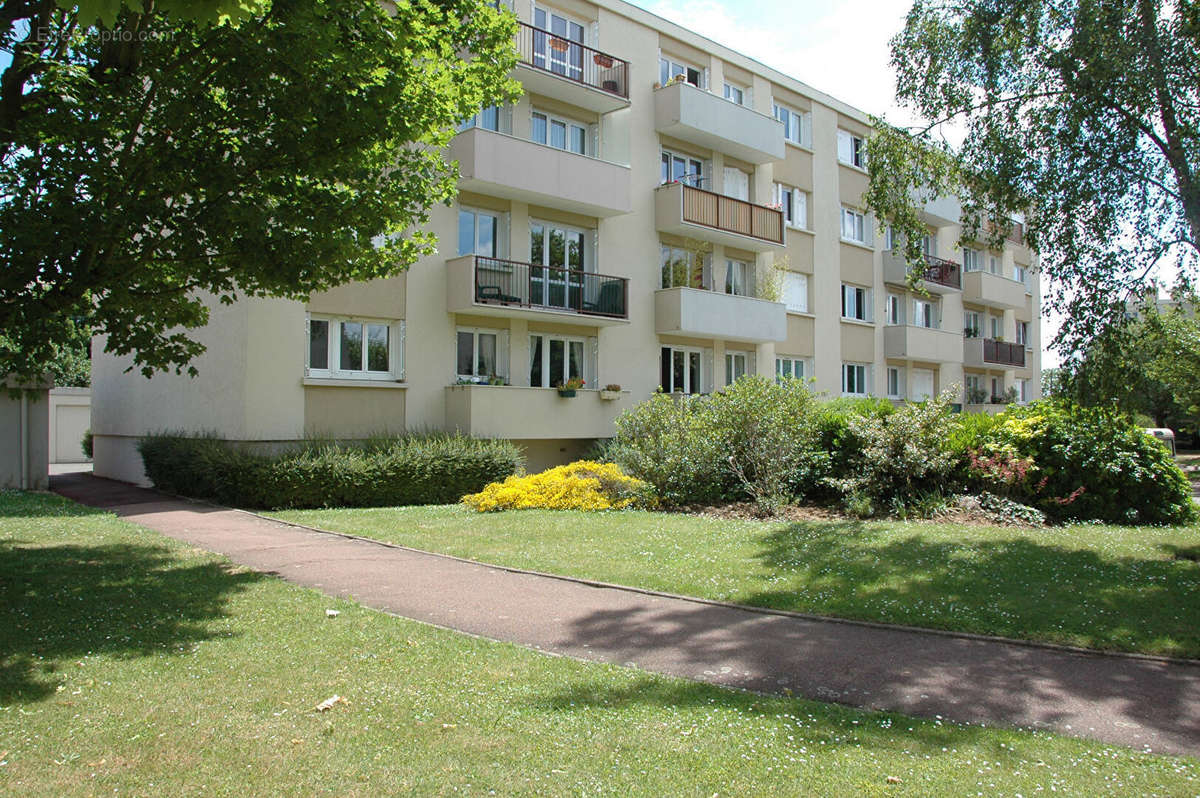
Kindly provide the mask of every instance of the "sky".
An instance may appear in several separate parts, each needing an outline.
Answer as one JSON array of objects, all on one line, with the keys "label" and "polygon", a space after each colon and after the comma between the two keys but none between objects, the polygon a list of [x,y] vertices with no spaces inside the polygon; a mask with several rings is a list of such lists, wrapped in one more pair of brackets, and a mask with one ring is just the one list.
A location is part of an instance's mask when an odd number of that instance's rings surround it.
[{"label": "sky", "polygon": [[[866,113],[885,117],[895,124],[908,125],[918,121],[907,111],[894,102],[894,73],[890,66],[889,40],[902,29],[911,2],[901,0],[629,0],[636,5],[787,74]],[[1058,330],[1058,318],[1042,318],[1043,369],[1058,365],[1058,355],[1046,348]]]}]

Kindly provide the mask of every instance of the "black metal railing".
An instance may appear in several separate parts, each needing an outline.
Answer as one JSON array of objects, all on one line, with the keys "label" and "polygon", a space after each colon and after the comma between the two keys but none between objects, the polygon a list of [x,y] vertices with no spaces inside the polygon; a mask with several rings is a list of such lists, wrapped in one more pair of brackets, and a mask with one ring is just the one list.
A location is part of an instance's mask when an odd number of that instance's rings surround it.
[{"label": "black metal railing", "polygon": [[536,68],[625,99],[629,96],[629,69],[628,62],[575,41],[554,34],[520,21],[517,42],[520,63]]},{"label": "black metal railing", "polygon": [[955,262],[932,256],[925,256],[926,266],[922,279],[936,284],[961,290],[962,284],[962,267]]},{"label": "black metal railing", "polygon": [[1015,343],[1010,343],[988,338],[983,340],[983,362],[1020,367],[1025,367],[1025,348],[1023,344]]},{"label": "black metal railing", "polygon": [[474,280],[475,302],[485,304],[537,308],[580,314],[624,319],[628,317],[628,278],[482,256],[474,256]]}]

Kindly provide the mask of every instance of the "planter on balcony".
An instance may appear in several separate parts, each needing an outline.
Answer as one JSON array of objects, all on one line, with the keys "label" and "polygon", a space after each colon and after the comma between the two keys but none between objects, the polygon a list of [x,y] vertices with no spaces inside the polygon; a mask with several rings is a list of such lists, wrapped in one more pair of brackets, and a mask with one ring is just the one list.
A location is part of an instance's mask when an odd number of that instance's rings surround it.
[{"label": "planter on balcony", "polygon": [[614,62],[612,57],[601,53],[596,53],[593,57],[594,63],[602,68],[610,68],[613,66]]},{"label": "planter on balcony", "polygon": [[573,398],[577,395],[577,391],[575,389],[571,389],[559,388],[557,391],[559,396],[565,398]]},{"label": "planter on balcony", "polygon": [[607,401],[614,401],[621,398],[621,391],[600,390],[600,399]]}]

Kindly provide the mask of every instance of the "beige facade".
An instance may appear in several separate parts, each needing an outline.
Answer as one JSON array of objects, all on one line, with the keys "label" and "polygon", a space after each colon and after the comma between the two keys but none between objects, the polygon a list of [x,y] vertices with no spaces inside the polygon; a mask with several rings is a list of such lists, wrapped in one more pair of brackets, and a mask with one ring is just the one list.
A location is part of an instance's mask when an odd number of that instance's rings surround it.
[{"label": "beige facade", "polygon": [[[883,231],[860,209],[867,182],[861,146],[870,131],[867,115],[740,54],[621,1],[534,3],[518,1],[522,64],[516,71],[527,92],[513,107],[483,111],[448,148],[462,175],[458,206],[431,211],[440,251],[396,278],[338,288],[302,303],[256,299],[214,309],[197,378],[125,374],[127,362],[103,353],[95,358],[93,429],[97,472],[135,481],[143,477],[134,446],[139,435],[162,429],[209,431],[238,440],[288,441],[309,434],[349,438],[402,429],[452,429],[517,440],[527,447],[531,467],[579,455],[590,440],[610,434],[615,415],[658,389],[708,393],[744,373],[802,375],[827,395],[864,393],[910,400],[969,382],[993,397],[1017,386],[1029,400],[1040,396],[1040,304],[1034,258],[1017,236],[999,252],[959,250],[958,204],[944,199],[927,206],[929,268],[926,291],[912,291]],[[561,398],[552,385],[574,375],[587,382],[575,398]],[[970,319],[979,319],[979,339],[963,338]],[[597,388],[620,385],[617,398],[601,399]]]}]

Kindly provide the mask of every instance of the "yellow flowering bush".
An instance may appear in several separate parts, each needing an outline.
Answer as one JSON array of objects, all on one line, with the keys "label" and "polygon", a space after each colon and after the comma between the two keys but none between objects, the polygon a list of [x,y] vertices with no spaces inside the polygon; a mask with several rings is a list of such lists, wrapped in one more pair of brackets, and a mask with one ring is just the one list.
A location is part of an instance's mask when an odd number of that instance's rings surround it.
[{"label": "yellow flowering bush", "polygon": [[647,483],[625,474],[618,465],[588,461],[578,461],[535,474],[509,477],[502,482],[491,483],[478,493],[464,496],[461,501],[469,507],[481,512],[522,509],[583,510],[588,511],[620,509],[653,505],[653,491]]}]

